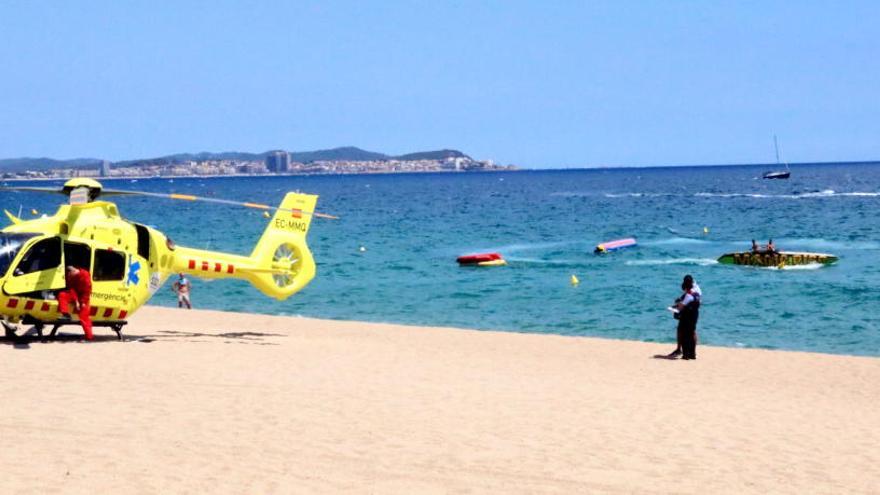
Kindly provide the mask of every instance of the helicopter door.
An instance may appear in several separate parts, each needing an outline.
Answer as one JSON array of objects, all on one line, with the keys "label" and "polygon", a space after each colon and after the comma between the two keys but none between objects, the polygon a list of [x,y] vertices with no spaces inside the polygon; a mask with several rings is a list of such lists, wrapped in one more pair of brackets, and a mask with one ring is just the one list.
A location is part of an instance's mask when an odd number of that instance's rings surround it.
[{"label": "helicopter door", "polygon": [[33,244],[22,257],[13,270],[12,276],[7,280],[3,288],[6,294],[15,295],[47,290],[63,289],[66,283],[65,279],[64,266],[62,262],[62,246],[61,239],[56,237],[39,240]]}]

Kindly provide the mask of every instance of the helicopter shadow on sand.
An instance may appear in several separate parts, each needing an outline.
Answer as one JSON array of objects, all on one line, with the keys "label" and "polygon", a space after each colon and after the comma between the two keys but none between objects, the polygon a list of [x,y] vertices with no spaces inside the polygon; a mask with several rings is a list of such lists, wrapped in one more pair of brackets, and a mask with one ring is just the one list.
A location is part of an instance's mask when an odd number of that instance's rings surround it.
[{"label": "helicopter shadow on sand", "polygon": [[170,342],[202,343],[213,342],[221,338],[225,344],[263,345],[276,346],[281,344],[274,342],[266,340],[271,338],[284,337],[284,334],[252,331],[246,331],[215,333],[192,332],[169,330],[157,330],[155,334],[133,335],[123,335],[121,340],[115,335],[95,335],[91,342],[86,342],[82,333],[75,333],[59,332],[54,336],[40,336],[34,326],[14,337],[6,336],[0,336],[0,345],[11,346],[16,349],[29,349],[31,344],[76,344],[139,343]]}]

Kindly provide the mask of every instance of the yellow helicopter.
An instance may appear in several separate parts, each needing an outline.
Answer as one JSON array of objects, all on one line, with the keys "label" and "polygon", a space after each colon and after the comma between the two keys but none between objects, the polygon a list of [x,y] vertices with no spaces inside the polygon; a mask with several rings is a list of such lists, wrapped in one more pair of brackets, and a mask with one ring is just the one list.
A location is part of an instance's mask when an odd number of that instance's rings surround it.
[{"label": "yellow helicopter", "polygon": [[[100,183],[92,179],[78,178],[67,181],[61,189],[30,187],[0,187],[0,191],[51,192],[68,195],[70,203],[60,206],[54,215],[26,221],[5,210],[12,224],[0,231],[0,319],[9,338],[16,338],[17,323],[33,324],[42,339],[44,325],[53,325],[52,337],[61,325],[78,322],[61,319],[55,293],[65,288],[65,267],[86,268],[92,276],[91,315],[94,326],[110,327],[121,340],[121,330],[129,317],[151,298],[172,274],[183,273],[208,279],[231,278],[245,279],[266,295],[283,301],[306,286],[315,277],[315,264],[305,239],[313,217],[337,218],[314,211],[318,195],[288,192],[279,207],[186,195],[104,189]],[[177,246],[164,234],[150,227],[124,219],[115,204],[99,198],[117,195],[134,195],[235,205],[264,210],[264,217],[274,210],[274,214],[250,256],[244,256]]]}]

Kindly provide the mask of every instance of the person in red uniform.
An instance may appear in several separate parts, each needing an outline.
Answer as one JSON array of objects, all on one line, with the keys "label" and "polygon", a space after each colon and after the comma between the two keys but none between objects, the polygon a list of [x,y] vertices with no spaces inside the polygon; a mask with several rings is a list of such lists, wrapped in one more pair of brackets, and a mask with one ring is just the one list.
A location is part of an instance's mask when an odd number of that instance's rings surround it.
[{"label": "person in red uniform", "polygon": [[59,311],[65,318],[70,318],[70,311],[69,311],[71,304],[78,315],[87,340],[93,340],[92,323],[90,319],[90,298],[92,290],[92,282],[90,274],[88,270],[71,266],[66,266],[66,289],[62,291],[58,294]]}]

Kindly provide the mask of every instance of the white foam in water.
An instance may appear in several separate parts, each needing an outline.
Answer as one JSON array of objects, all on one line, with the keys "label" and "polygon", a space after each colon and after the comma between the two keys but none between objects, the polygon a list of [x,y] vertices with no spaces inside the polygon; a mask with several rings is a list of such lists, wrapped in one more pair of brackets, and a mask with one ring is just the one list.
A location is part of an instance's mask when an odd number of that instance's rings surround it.
[{"label": "white foam in water", "polygon": [[574,260],[548,260],[533,258],[510,257],[506,257],[507,261],[515,263],[524,263],[554,265],[566,265],[577,264],[582,263],[582,261]]},{"label": "white foam in water", "polygon": [[503,255],[507,253],[549,249],[580,243],[581,241],[562,241],[558,242],[551,242],[527,244],[522,243],[499,246],[483,249],[477,249],[469,252],[499,252]]},{"label": "white foam in water", "polygon": [[666,265],[677,264],[707,266],[717,264],[718,260],[707,258],[679,258],[675,259],[665,259],[643,260],[636,260],[626,261],[624,265],[631,266],[643,266]]},{"label": "white foam in water", "polygon": [[819,263],[811,263],[804,265],[788,265],[781,267],[761,267],[762,269],[773,270],[814,270],[819,269],[824,267],[826,265]]},{"label": "white foam in water", "polygon": [[663,239],[651,241],[643,242],[642,245],[667,245],[690,244],[709,244],[713,242],[708,240],[691,238],[683,237],[677,237],[675,238]]},{"label": "white foam in water", "polygon": [[665,193],[648,193],[630,192],[628,193],[605,193],[603,197],[610,198],[615,198],[638,197],[668,197],[679,196],[675,194]]},{"label": "white foam in water", "polygon": [[749,193],[713,193],[707,192],[695,193],[694,196],[699,197],[739,198],[780,199],[801,199],[843,197],[880,197],[880,192],[837,192],[831,189],[826,190],[793,194],[771,194]]}]

